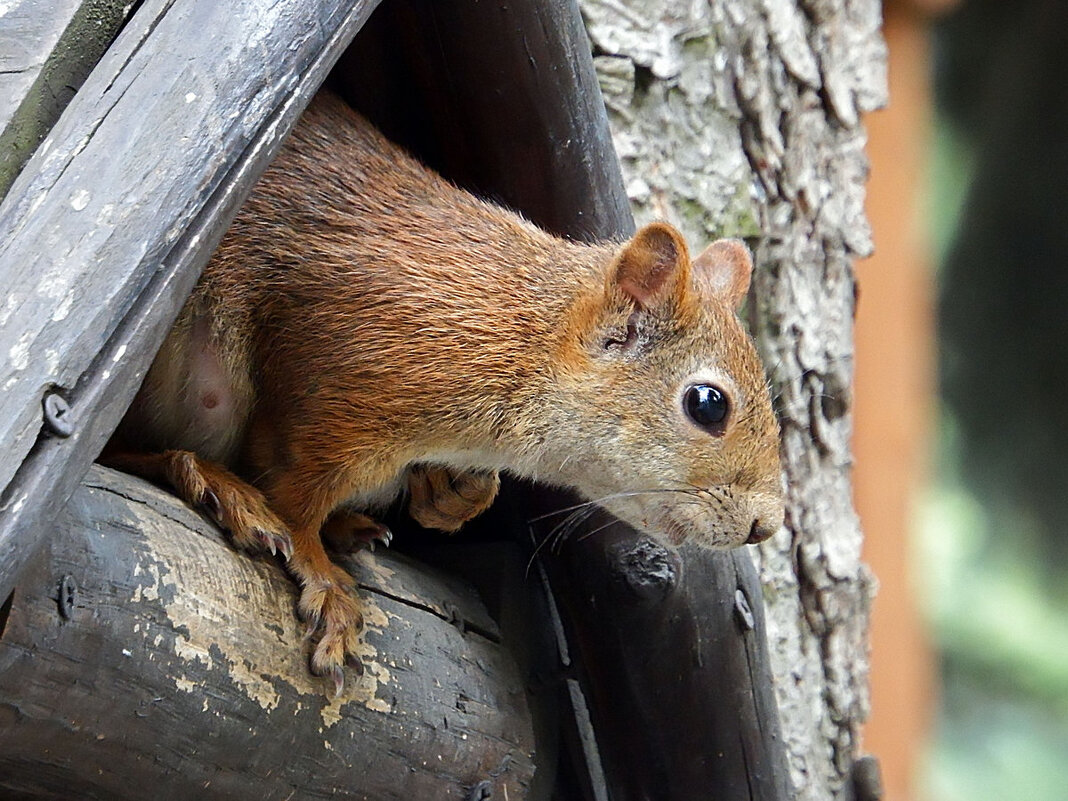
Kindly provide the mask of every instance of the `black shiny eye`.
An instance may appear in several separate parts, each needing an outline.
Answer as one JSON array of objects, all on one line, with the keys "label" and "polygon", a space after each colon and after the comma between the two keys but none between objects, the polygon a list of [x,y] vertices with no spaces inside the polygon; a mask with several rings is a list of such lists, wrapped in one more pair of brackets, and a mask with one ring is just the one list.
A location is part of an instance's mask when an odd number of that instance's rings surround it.
[{"label": "black shiny eye", "polygon": [[700,384],[687,387],[683,397],[683,406],[688,417],[697,425],[715,435],[721,435],[724,431],[729,409],[729,405],[726,395],[717,387],[707,384]]}]

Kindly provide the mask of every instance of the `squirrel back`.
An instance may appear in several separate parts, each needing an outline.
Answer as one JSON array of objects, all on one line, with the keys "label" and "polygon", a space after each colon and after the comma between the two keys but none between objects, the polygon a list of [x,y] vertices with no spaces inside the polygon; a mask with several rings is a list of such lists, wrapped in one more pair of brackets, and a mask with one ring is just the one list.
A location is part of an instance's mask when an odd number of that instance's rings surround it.
[{"label": "squirrel back", "polygon": [[478,199],[423,167],[332,94],[320,93],[242,209],[185,307],[127,420],[126,431],[159,448],[185,448],[229,466],[261,487],[288,484],[326,510],[344,500],[374,510],[396,497],[413,465],[439,466],[454,471],[504,471],[577,489],[635,526],[652,529],[670,542],[728,546],[769,537],[783,521],[777,431],[762,365],[734,310],[748,290],[751,261],[744,245],[721,239],[692,260],[680,234],[665,223],[650,224],[625,243],[582,244],[551,236],[510,211]]}]

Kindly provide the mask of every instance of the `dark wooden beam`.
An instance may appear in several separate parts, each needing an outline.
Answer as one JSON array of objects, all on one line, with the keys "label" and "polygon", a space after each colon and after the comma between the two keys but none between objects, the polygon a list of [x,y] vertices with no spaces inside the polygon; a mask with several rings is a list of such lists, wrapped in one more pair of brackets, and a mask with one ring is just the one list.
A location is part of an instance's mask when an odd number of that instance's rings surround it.
[{"label": "dark wooden beam", "polygon": [[575,0],[546,0],[506,3],[485,2],[442,3],[431,0],[390,0],[370,20],[358,47],[348,50],[332,77],[339,91],[390,136],[416,152],[426,163],[464,186],[522,212],[545,229],[572,238],[593,240],[629,236],[634,226],[613,147],[585,29]]},{"label": "dark wooden beam", "polygon": [[[0,388],[0,599],[6,596],[27,559],[122,416],[168,328],[234,213],[333,63],[374,8],[376,0],[290,0],[236,8],[210,0],[150,0],[141,7],[87,80],[0,205],[0,282],[8,292],[0,309]],[[70,436],[50,436],[42,423],[42,403],[53,392],[69,403]]]},{"label": "dark wooden beam", "polygon": [[359,583],[368,622],[363,646],[366,674],[350,679],[340,699],[330,700],[326,682],[309,675],[293,585],[276,562],[237,556],[216,529],[166,493],[123,474],[95,467],[66,507],[55,533],[0,612],[0,797],[44,799],[105,798],[114,801],[221,799],[466,799],[481,782],[496,798],[526,799],[534,771],[532,730],[522,682],[497,628],[469,586],[391,552],[362,553],[344,563]]}]

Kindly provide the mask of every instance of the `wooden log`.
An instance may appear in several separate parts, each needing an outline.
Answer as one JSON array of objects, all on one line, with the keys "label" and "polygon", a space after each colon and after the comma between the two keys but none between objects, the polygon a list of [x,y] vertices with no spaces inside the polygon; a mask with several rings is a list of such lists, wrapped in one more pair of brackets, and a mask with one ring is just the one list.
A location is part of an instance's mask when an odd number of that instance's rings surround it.
[{"label": "wooden log", "polygon": [[[329,69],[376,4],[376,0],[283,0],[266,5],[251,3],[234,7],[211,0],[147,0],[95,69],[0,205],[0,282],[8,292],[0,309],[0,488],[0,598],[6,597],[18,572],[125,411],[168,328],[234,213]],[[42,401],[56,391],[73,407],[65,416],[74,433],[64,438],[42,436]]]},{"label": "wooden log", "polygon": [[364,677],[351,679],[340,699],[330,701],[326,683],[309,675],[295,608],[296,590],[276,562],[236,554],[213,527],[168,494],[131,477],[95,466],[66,508],[45,551],[22,576],[0,618],[0,794],[5,797],[143,799],[150,786],[153,799],[248,798],[463,799],[482,781],[495,798],[525,799],[533,772],[533,742],[523,684],[493,622],[469,586],[391,553],[363,553],[344,562],[359,582],[369,622],[363,645]]}]

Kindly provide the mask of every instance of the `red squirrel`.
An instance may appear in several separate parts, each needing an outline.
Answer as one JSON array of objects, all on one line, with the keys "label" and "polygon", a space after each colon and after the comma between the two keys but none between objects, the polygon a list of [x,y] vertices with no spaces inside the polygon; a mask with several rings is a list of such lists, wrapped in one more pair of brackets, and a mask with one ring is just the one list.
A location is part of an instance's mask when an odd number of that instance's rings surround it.
[{"label": "red squirrel", "polygon": [[105,462],[171,485],[186,502],[207,509],[241,549],[280,551],[301,588],[298,611],[318,639],[310,660],[315,674],[332,676],[340,693],[345,662],[352,664],[363,615],[351,577],[327,557],[322,538],[360,542],[390,536],[372,516],[407,491],[410,516],[425,526],[452,531],[487,508],[498,490],[498,471],[576,489],[625,521],[673,545],[688,542],[715,548],[763,541],[781,527],[783,514],[778,431],[761,362],[734,310],[748,291],[752,264],[744,244],[720,239],[691,260],[681,234],[665,223],[650,223],[624,243],[582,244],[552,236],[520,217],[452,185],[394,145],[336,96],[320,92],[240,211],[173,327],[112,442]]}]

